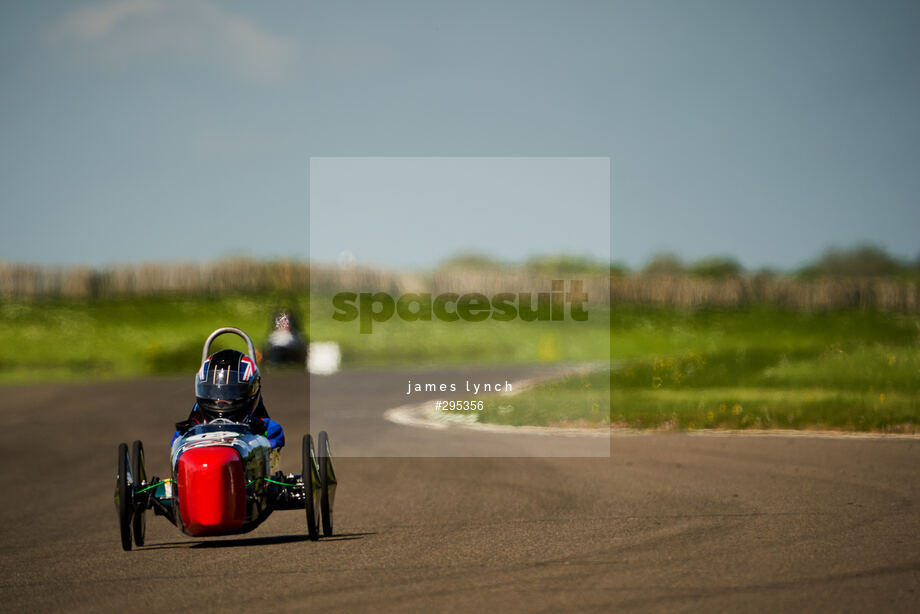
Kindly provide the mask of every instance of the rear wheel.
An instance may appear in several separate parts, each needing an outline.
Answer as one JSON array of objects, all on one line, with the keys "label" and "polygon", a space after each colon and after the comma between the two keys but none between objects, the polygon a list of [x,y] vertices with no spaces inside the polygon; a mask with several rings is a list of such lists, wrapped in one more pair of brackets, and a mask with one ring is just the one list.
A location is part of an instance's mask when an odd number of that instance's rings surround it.
[{"label": "rear wheel", "polygon": [[[135,490],[146,485],[147,479],[143,446],[141,440],[134,440],[132,448],[132,456],[131,471],[135,486]],[[134,543],[138,546],[143,546],[145,538],[145,517],[146,505],[141,506],[136,506],[134,510],[132,527],[133,529]]]},{"label": "rear wheel", "polygon": [[320,431],[317,442],[319,461],[319,477],[321,489],[320,505],[323,536],[333,536],[333,512],[335,492],[337,482],[332,461],[331,447],[326,431]]},{"label": "rear wheel", "polygon": [[130,474],[127,443],[120,443],[118,450],[115,502],[119,520],[121,540],[123,550],[128,551],[132,549],[131,526],[131,518],[133,510],[133,481]]},{"label": "rear wheel", "polygon": [[315,452],[311,435],[309,433],[304,436],[302,444],[302,477],[304,492],[304,499],[308,538],[315,541],[319,538],[319,509],[320,483],[318,473],[318,469]]}]

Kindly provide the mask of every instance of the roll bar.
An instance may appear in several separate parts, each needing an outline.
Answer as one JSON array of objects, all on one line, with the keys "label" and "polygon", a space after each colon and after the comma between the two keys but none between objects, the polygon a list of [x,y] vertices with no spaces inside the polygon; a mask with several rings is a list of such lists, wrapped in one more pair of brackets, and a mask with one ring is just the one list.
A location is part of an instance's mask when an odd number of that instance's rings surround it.
[{"label": "roll bar", "polygon": [[245,332],[238,328],[232,327],[222,327],[212,332],[206,340],[203,347],[202,359],[202,363],[207,359],[210,353],[210,346],[214,339],[223,334],[230,333],[235,334],[243,339],[247,343],[248,357],[257,365],[256,354],[252,340]]}]

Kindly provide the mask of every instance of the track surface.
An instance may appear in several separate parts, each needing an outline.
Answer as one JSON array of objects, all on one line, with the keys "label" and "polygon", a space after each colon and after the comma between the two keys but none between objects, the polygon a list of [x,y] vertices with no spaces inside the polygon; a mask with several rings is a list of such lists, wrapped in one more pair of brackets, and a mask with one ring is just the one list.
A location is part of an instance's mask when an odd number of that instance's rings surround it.
[{"label": "track surface", "polygon": [[[822,611],[915,610],[920,600],[920,441],[914,440],[841,440],[762,437],[697,437],[668,434],[612,438],[609,459],[426,458],[345,458],[350,455],[399,454],[392,446],[409,446],[408,453],[437,455],[461,445],[468,433],[433,431],[389,424],[382,419],[384,409],[405,402],[397,383],[411,374],[344,373],[314,384],[314,401],[337,409],[312,429],[326,428],[332,436],[340,482],[336,504],[336,538],[305,542],[302,512],[277,512],[254,532],[237,538],[189,539],[161,518],[148,518],[147,548],[121,552],[112,497],[117,442],[144,439],[150,473],[166,475],[171,427],[189,408],[191,377],[127,382],[4,388],[0,397],[0,611],[132,611],[214,609],[269,611],[466,611],[753,610]],[[282,465],[294,471],[305,420],[306,379],[287,375],[265,379],[265,397],[271,414],[285,425],[289,443]],[[512,449],[515,435],[489,435],[504,438]]]}]

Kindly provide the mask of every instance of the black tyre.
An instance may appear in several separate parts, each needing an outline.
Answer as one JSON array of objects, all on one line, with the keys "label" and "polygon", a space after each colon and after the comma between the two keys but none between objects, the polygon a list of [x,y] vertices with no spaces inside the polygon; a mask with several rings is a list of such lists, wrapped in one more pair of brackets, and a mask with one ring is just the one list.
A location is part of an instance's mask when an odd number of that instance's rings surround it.
[{"label": "black tyre", "polygon": [[121,540],[123,550],[128,551],[132,549],[131,523],[133,508],[133,483],[130,474],[127,443],[120,443],[118,450],[115,502],[119,520]]},{"label": "black tyre", "polygon": [[333,514],[335,493],[337,482],[332,459],[331,448],[328,436],[325,431],[320,431],[317,442],[319,461],[319,477],[321,488],[320,506],[323,536],[333,536]]},{"label": "black tyre", "polygon": [[302,476],[304,492],[304,498],[308,537],[312,540],[319,540],[319,509],[320,487],[316,457],[311,435],[309,433],[304,436],[302,446]]},{"label": "black tyre", "polygon": [[[135,490],[146,486],[147,480],[143,447],[141,440],[135,440],[132,447],[131,466],[131,471],[135,486]],[[136,505],[134,510],[132,527],[133,529],[134,543],[139,547],[144,545],[145,535],[145,516],[146,506],[135,501]]]}]

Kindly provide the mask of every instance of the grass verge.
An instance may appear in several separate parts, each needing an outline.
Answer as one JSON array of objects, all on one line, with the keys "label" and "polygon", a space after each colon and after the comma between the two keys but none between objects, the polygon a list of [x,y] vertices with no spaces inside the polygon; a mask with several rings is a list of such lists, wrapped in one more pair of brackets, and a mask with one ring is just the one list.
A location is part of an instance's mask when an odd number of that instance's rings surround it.
[{"label": "grass verge", "polygon": [[[482,422],[568,426],[611,423],[640,428],[832,428],[902,432],[920,429],[920,316],[851,311],[803,313],[765,307],[733,311],[616,307],[608,323],[608,313],[593,312],[590,322],[561,327],[552,322],[406,323],[396,318],[375,327],[373,335],[360,335],[354,322],[345,327],[322,314],[331,309],[329,297],[314,296],[313,338],[340,342],[347,367],[462,364],[519,364],[597,361],[611,357],[617,368],[608,373],[582,375],[543,385],[514,396],[486,398],[486,410],[478,414]],[[45,300],[0,302],[0,384],[131,377],[155,374],[192,373],[197,369],[203,340],[210,331],[222,325],[236,325],[251,333],[258,347],[265,340],[271,313],[281,304],[296,304],[289,296],[262,294],[221,297],[161,297],[88,301]]]},{"label": "grass verge", "polygon": [[[542,384],[518,395],[488,398],[478,421],[488,423],[575,426],[613,424],[626,427],[675,429],[816,428],[890,432],[920,432],[920,351],[918,347],[919,317],[869,312],[793,313],[764,308],[744,311],[680,313],[676,311],[624,309],[613,312],[612,351],[617,368],[608,372],[574,376],[561,381]],[[609,413],[598,412],[598,407],[609,407]]]},{"label": "grass verge", "polygon": [[[202,343],[211,330],[231,324],[248,332],[260,348],[269,331],[271,314],[281,305],[297,305],[298,301],[286,296],[260,294],[217,297],[157,297],[85,300],[0,301],[0,384],[135,377],[156,374],[192,374],[198,369]],[[609,345],[607,312],[599,312],[586,323],[533,322],[429,322],[407,323],[397,318],[375,325],[373,334],[360,335],[357,322],[342,324],[332,320],[331,297],[315,296],[310,334],[313,339],[339,342],[346,367],[471,364],[519,364],[606,360]],[[240,341],[230,336],[219,339],[244,350]]]}]

